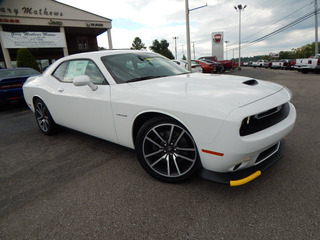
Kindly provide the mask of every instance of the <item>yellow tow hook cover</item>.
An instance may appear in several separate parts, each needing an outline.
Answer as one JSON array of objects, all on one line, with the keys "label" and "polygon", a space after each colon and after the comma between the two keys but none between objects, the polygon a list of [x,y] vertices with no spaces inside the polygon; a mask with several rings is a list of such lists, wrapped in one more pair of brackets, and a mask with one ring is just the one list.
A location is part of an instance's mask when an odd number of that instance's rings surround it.
[{"label": "yellow tow hook cover", "polygon": [[234,180],[230,181],[230,186],[239,186],[247,183],[253,180],[259,176],[261,175],[261,171],[259,170],[254,173],[245,178],[237,180]]}]

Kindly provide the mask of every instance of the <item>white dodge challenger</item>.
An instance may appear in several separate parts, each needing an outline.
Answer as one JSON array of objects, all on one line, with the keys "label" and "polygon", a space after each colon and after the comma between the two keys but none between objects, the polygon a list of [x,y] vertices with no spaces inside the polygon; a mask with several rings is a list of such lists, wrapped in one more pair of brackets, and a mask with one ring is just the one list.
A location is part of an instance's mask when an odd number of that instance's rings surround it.
[{"label": "white dodge challenger", "polygon": [[206,179],[235,186],[244,184],[254,179],[275,163],[283,156],[285,147],[284,138],[294,127],[296,112],[294,106],[290,103],[291,95],[290,91],[284,87],[270,82],[243,77],[224,75],[215,75],[189,72],[161,55],[145,51],[123,50],[111,50],[72,55],[58,60],[49,67],[42,75],[29,78],[23,86],[24,97],[30,109],[34,112],[36,121],[41,131],[47,135],[55,133],[58,125],[77,130],[136,150],[140,164],[152,177],[167,182],[179,182],[185,180],[198,173]]}]

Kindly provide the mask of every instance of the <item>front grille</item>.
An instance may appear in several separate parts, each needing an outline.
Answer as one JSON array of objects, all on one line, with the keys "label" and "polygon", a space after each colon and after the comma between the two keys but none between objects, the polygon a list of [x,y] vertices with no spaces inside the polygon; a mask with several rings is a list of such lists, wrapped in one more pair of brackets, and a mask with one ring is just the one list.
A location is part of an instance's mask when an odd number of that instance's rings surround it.
[{"label": "front grille", "polygon": [[242,121],[239,133],[240,133],[240,136],[246,136],[261,131],[270,127],[280,122],[286,118],[289,114],[290,108],[289,103],[285,103],[285,104],[258,114],[251,116],[250,116],[246,118]]}]

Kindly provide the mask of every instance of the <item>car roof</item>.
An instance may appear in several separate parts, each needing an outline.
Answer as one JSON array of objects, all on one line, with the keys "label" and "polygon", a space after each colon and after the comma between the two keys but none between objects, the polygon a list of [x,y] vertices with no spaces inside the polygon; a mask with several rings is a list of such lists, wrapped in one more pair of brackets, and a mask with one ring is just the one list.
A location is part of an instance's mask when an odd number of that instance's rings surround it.
[{"label": "car roof", "polygon": [[119,50],[109,50],[95,51],[83,53],[80,53],[67,56],[63,58],[64,60],[78,58],[85,58],[98,57],[98,58],[103,56],[119,54],[120,53],[135,53],[146,54],[150,54],[159,55],[157,53],[141,50],[136,50],[123,49]]},{"label": "car roof", "polygon": [[31,69],[35,70],[33,68],[23,67],[18,67],[16,68],[8,68],[0,69],[0,71],[6,71],[19,70],[24,70]]}]

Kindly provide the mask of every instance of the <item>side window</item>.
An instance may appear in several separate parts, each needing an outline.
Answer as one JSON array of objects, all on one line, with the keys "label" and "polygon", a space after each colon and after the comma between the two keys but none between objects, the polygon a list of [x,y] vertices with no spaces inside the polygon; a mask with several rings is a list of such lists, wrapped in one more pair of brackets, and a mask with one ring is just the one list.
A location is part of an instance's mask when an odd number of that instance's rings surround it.
[{"label": "side window", "polygon": [[107,83],[104,77],[97,66],[96,66],[94,62],[90,61],[89,60],[85,71],[85,75],[89,76],[91,80],[94,84],[103,84]]},{"label": "side window", "polygon": [[91,81],[95,84],[105,84],[106,82],[105,78],[104,77],[98,68],[95,64],[95,63],[90,60],[86,60],[85,59],[81,60],[72,60],[68,62],[66,62],[60,65],[56,70],[53,75],[61,81],[63,82],[67,82],[72,83],[73,79],[78,76],[86,75],[90,77]]},{"label": "side window", "polygon": [[54,71],[53,76],[54,76],[61,81],[63,81],[66,70],[68,66],[68,62],[63,62],[65,63],[60,64],[56,70]]}]

